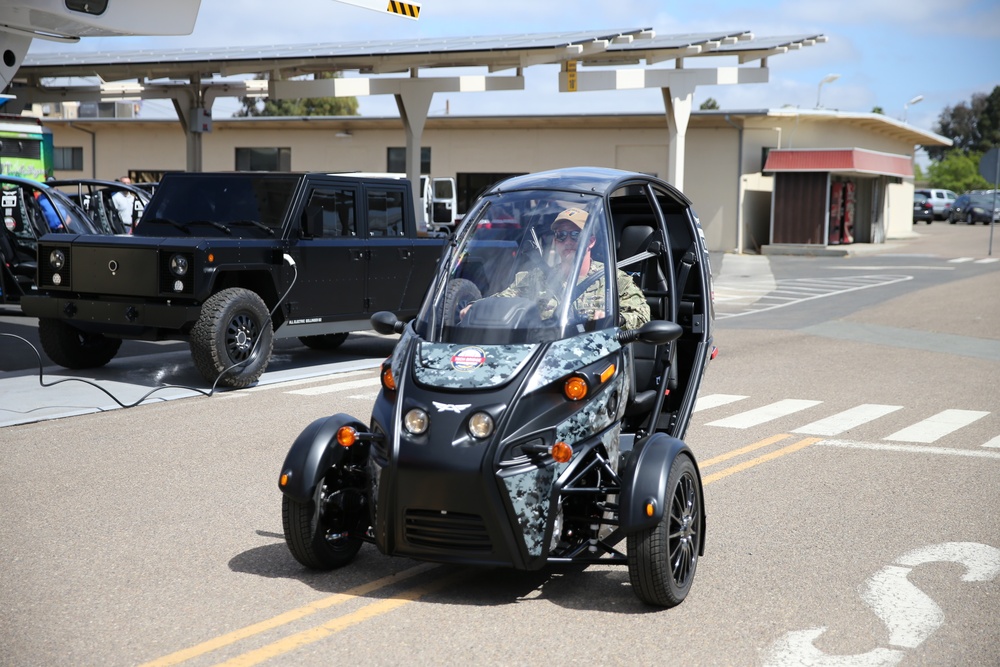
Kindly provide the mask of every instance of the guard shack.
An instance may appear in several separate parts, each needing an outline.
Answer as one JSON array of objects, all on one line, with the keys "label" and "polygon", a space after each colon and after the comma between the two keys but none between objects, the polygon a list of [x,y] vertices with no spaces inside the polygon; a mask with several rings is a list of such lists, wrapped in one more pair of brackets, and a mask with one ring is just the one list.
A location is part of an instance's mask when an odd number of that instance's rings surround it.
[{"label": "guard shack", "polygon": [[887,193],[889,185],[913,176],[911,156],[879,152],[858,148],[837,148],[833,149],[778,149],[769,151],[763,171],[774,176],[770,228],[770,244],[775,245],[787,244],[825,246],[855,243],[883,243],[886,237]]}]

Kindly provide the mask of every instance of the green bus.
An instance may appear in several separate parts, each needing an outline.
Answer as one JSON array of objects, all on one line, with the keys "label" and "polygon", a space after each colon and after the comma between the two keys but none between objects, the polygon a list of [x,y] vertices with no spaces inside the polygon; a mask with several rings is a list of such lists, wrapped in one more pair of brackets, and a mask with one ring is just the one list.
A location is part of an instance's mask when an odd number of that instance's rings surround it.
[{"label": "green bus", "polygon": [[18,116],[0,115],[0,174],[30,179],[42,182],[53,176],[53,143],[51,130],[42,126],[40,120]]}]

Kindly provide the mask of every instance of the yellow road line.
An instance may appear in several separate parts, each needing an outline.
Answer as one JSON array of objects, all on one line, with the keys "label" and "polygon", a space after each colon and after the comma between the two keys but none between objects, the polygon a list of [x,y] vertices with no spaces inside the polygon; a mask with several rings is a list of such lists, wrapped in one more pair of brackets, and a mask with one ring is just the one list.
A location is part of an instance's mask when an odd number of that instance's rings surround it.
[{"label": "yellow road line", "polygon": [[358,586],[347,591],[330,596],[266,620],[217,637],[197,645],[140,665],[140,667],[165,667],[183,662],[237,642],[252,636],[295,621],[324,609],[346,602],[384,587],[401,582],[439,566],[432,564],[422,564],[407,570]]},{"label": "yellow road line", "polygon": [[792,437],[788,434],[778,434],[741,448],[715,457],[699,463],[699,468],[703,469],[713,465],[719,463],[769,445],[787,438]]},{"label": "yellow road line", "polygon": [[471,570],[464,570],[430,583],[398,593],[394,597],[369,604],[355,612],[332,620],[324,624],[300,632],[218,664],[216,667],[249,667],[290,652],[370,619],[390,612],[435,591],[449,587],[471,574]]},{"label": "yellow road line", "polygon": [[756,458],[703,477],[703,486],[733,474],[738,473],[766,462],[797,451],[822,440],[822,438],[816,437],[806,438],[800,441]]}]

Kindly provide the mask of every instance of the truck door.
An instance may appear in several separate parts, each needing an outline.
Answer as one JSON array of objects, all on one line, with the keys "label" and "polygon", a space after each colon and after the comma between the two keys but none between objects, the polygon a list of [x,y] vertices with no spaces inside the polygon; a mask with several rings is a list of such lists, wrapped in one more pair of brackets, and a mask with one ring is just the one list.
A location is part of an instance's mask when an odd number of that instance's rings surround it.
[{"label": "truck door", "polygon": [[358,190],[356,186],[336,184],[318,184],[308,195],[302,216],[299,240],[291,245],[291,253],[298,266],[298,277],[290,297],[292,310],[290,318],[293,322],[321,318],[326,321],[363,318],[367,256],[365,239],[359,234],[359,223],[357,213]]},{"label": "truck door", "polygon": [[367,290],[365,294],[365,310],[370,313],[388,309],[400,316],[407,316],[400,310],[413,267],[413,251],[412,238],[416,235],[415,222],[405,207],[412,206],[406,196],[407,185],[365,185],[366,200],[367,266]]}]

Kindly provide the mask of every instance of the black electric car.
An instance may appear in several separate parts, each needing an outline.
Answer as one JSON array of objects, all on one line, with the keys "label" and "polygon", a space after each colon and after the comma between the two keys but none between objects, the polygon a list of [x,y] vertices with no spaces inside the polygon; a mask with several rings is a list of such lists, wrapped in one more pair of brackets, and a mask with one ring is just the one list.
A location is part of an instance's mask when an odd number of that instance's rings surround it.
[{"label": "black electric car", "polygon": [[[391,357],[383,364],[381,388],[368,423],[343,413],[316,420],[295,439],[280,473],[284,535],[293,557],[310,568],[333,569],[351,562],[364,542],[373,542],[381,553],[435,562],[539,569],[550,563],[617,564],[627,566],[635,593],[648,604],[671,607],[686,598],[705,544],[706,517],[701,479],[695,456],[683,440],[706,365],[714,355],[711,268],[700,225],[688,199],[668,183],[645,174],[598,168],[573,168],[520,176],[496,184],[479,198],[446,248],[417,318],[405,324],[387,311],[372,316],[376,331],[402,334]],[[621,281],[631,281],[649,308],[649,320],[639,325],[620,302],[619,293],[637,294]],[[571,209],[577,226],[569,232],[553,223]],[[569,237],[576,242],[574,252],[558,251]]]}]

